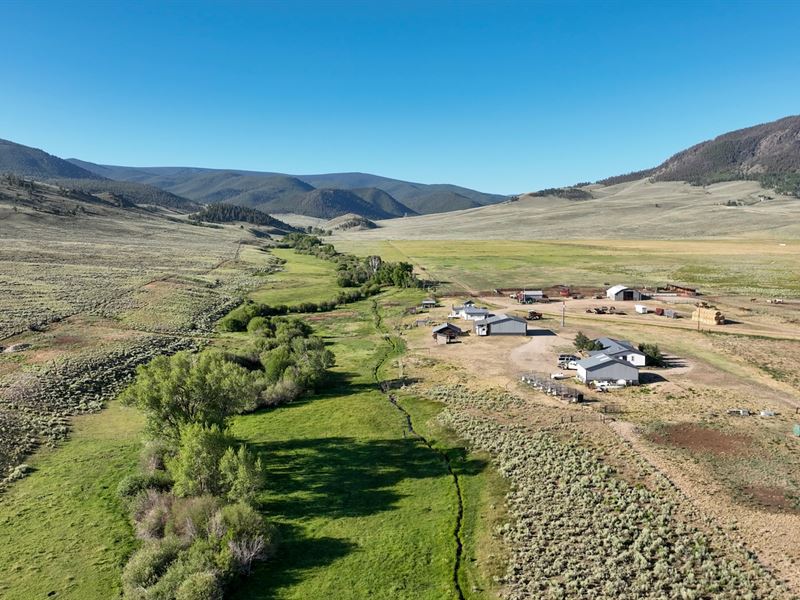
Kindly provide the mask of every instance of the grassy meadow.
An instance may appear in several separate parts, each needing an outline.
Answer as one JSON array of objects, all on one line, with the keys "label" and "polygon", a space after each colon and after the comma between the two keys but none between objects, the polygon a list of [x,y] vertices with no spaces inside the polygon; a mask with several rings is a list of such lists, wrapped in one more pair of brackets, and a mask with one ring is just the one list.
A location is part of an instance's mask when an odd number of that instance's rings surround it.
[{"label": "grassy meadow", "polygon": [[[255,301],[275,305],[292,305],[304,302],[319,302],[329,300],[335,297],[339,290],[336,285],[336,274],[329,263],[308,255],[295,254],[292,249],[273,249],[272,254],[287,261],[282,271],[269,277],[265,284],[249,295]],[[242,256],[243,260],[257,260],[251,256],[259,251],[252,248],[244,248]]]},{"label": "grassy meadow", "polygon": [[[376,310],[386,327],[423,296],[420,291],[394,291],[311,318],[317,333],[325,338],[336,356],[335,377],[326,393],[296,403],[236,418],[232,432],[260,454],[267,470],[267,490],[261,498],[266,516],[279,524],[283,538],[276,559],[263,565],[235,591],[234,598],[409,598],[448,599],[458,597],[452,580],[456,550],[454,533],[458,501],[453,481],[440,454],[408,431],[404,415],[379,391],[375,378],[391,379],[397,376],[393,360],[402,344],[390,345],[376,327]],[[501,503],[505,488],[480,460],[468,458],[459,444],[431,422],[442,407],[421,398],[400,396],[399,401],[412,417],[414,425],[440,452],[447,452],[461,484],[465,516],[460,536],[465,549],[459,576],[467,598],[487,598],[494,585],[477,557],[484,558],[495,546],[485,521],[477,516],[494,503]],[[287,253],[287,275],[253,294],[260,302],[275,303],[293,297],[302,302],[308,295],[297,296],[296,274],[330,269],[331,265],[315,258]],[[319,300],[333,296],[336,288],[320,289]],[[236,336],[227,335],[224,344],[231,344]]]},{"label": "grassy meadow", "polygon": [[607,284],[646,285],[652,286],[672,282],[695,286],[708,293],[727,293],[800,297],[800,272],[796,269],[800,256],[800,243],[750,240],[700,240],[678,241],[648,240],[540,241],[502,240],[385,240],[361,239],[354,236],[348,239],[332,238],[338,250],[362,255],[379,254],[389,260],[404,260],[412,263],[431,278],[445,282],[444,287],[456,291],[475,291],[517,287],[537,288],[560,284],[584,287],[603,287]]},{"label": "grassy meadow", "polygon": [[126,514],[117,497],[117,484],[125,476],[135,470],[140,446],[139,435],[143,421],[137,412],[114,403],[102,413],[76,418],[71,439],[58,449],[41,451],[28,462],[35,471],[0,495],[0,597],[10,600],[35,599],[53,597],[80,600],[105,600],[119,596],[122,566],[135,544]]}]

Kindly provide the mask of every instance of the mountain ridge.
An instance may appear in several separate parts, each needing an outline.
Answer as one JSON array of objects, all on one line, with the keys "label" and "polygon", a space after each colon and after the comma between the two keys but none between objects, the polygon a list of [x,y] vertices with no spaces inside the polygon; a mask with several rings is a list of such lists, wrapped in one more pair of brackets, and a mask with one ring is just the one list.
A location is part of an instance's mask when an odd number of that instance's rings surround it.
[{"label": "mountain ridge", "polygon": [[697,185],[706,185],[723,181],[755,180],[779,192],[800,196],[800,115],[793,115],[769,122],[727,132],[689,147],[674,154],[659,165],[653,168],[598,180],[599,184],[610,185],[647,178],[657,181],[684,181]]},{"label": "mountain ridge", "polygon": [[[75,159],[67,159],[75,164],[98,174],[113,178],[146,183],[189,198],[198,202],[209,201],[200,189],[206,185],[199,185],[209,179],[217,180],[224,176],[228,181],[229,192],[215,197],[213,201],[226,201],[246,205],[273,212],[284,211],[264,205],[257,206],[246,194],[259,187],[258,180],[267,185],[275,177],[289,178],[317,189],[338,189],[354,191],[359,196],[360,190],[373,188],[385,193],[394,201],[403,206],[403,210],[392,210],[393,216],[400,216],[457,210],[496,203],[506,200],[506,196],[481,192],[449,184],[426,184],[404,181],[367,173],[355,172],[303,175],[293,175],[268,171],[253,171],[234,169],[218,169],[194,167],[130,167],[114,165],[101,165]],[[343,214],[353,211],[342,206]],[[383,196],[382,202],[392,202]],[[374,214],[374,218],[384,218]]]}]

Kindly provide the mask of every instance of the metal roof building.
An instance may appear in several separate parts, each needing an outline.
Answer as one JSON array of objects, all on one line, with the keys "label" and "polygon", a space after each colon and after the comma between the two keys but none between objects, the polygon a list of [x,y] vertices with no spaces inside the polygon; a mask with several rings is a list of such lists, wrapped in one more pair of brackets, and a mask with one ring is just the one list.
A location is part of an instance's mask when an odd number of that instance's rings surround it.
[{"label": "metal roof building", "polygon": [[602,354],[615,358],[619,358],[628,362],[635,366],[646,366],[646,355],[635,347],[631,342],[606,337],[602,337],[594,340],[602,345],[604,349],[590,352],[590,356],[594,356]]},{"label": "metal roof building", "polygon": [[639,291],[620,284],[607,289],[606,294],[607,298],[617,301],[639,301],[643,299],[643,294]]},{"label": "metal roof building", "polygon": [[638,384],[639,380],[639,373],[638,368],[625,360],[600,353],[582,360],[577,363],[577,376],[580,381],[587,383],[594,381],[618,381],[622,380],[630,384]]},{"label": "metal roof building", "polygon": [[480,336],[495,335],[527,335],[527,324],[525,320],[520,318],[503,314],[499,314],[481,320],[475,321],[474,326],[475,333]]}]

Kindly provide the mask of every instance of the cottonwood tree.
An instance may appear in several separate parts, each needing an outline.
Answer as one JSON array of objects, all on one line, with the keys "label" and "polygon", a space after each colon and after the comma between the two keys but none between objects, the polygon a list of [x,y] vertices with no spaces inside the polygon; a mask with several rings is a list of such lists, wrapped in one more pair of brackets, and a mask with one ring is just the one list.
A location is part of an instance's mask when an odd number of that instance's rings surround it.
[{"label": "cottonwood tree", "polygon": [[227,360],[221,352],[209,351],[196,355],[186,352],[180,352],[170,357],[159,356],[146,365],[138,366],[136,380],[123,394],[123,401],[127,404],[136,406],[146,413],[148,431],[152,436],[177,444],[183,426],[194,423],[207,427],[215,425],[224,430],[228,417],[254,404],[261,389],[260,379],[241,366]]}]

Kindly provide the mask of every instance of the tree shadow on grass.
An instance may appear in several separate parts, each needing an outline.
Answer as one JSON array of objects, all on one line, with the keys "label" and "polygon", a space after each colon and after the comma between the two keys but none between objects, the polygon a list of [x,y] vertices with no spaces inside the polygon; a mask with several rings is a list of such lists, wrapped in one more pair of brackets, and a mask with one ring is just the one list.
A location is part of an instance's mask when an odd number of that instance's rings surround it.
[{"label": "tree shadow on grass", "polygon": [[291,440],[249,445],[250,449],[259,453],[267,475],[267,485],[270,493],[261,506],[265,513],[280,519],[298,519],[316,516],[335,518],[364,516],[393,509],[402,497],[395,485],[404,480],[447,476],[447,468],[440,455],[433,452],[420,440],[409,435],[409,438],[364,440],[342,437]]},{"label": "tree shadow on grass", "polygon": [[296,584],[303,580],[306,572],[317,567],[328,565],[345,556],[355,549],[356,545],[346,540],[330,537],[312,537],[304,536],[300,528],[282,523],[279,527],[280,542],[275,557],[265,562],[257,563],[249,577],[235,580],[225,597],[240,599],[274,598],[277,590]]},{"label": "tree shadow on grass", "polygon": [[[250,444],[249,448],[259,454],[266,472],[268,493],[263,496],[258,508],[272,521],[281,524],[281,540],[275,559],[259,566],[250,578],[240,583],[233,594],[233,598],[273,598],[280,589],[292,586],[303,579],[313,569],[331,564],[358,549],[346,539],[308,536],[304,528],[291,524],[317,517],[332,519],[362,517],[396,509],[403,496],[397,485],[405,480],[450,477],[445,461],[419,439],[408,434],[406,438],[386,439],[358,439],[347,437],[296,439]],[[459,474],[477,474],[485,468],[485,461],[468,459],[467,451],[461,447],[446,450]]]}]

